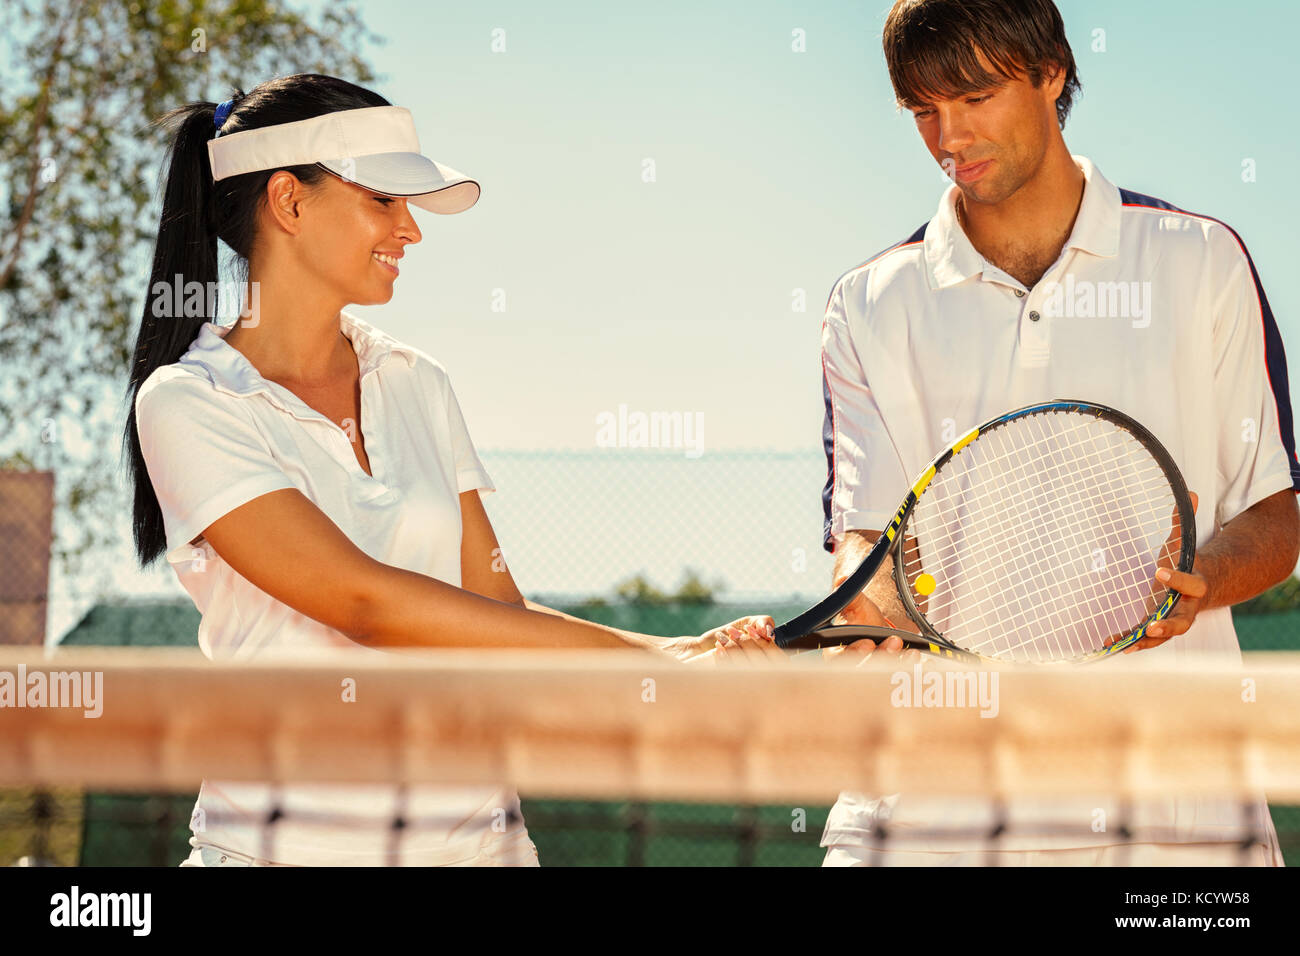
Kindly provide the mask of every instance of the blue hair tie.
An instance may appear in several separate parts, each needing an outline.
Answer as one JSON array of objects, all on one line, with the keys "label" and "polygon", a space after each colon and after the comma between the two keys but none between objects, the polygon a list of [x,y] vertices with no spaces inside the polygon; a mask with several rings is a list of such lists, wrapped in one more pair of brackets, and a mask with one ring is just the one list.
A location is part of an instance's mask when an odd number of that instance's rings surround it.
[{"label": "blue hair tie", "polygon": [[226,121],[234,105],[234,100],[227,100],[217,106],[214,118],[214,126],[219,131]]}]

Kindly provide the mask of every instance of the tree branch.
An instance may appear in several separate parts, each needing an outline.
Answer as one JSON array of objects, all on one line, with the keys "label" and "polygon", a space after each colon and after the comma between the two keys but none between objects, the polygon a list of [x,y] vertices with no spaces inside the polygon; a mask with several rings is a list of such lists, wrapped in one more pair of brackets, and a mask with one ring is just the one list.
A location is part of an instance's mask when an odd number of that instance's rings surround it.
[{"label": "tree branch", "polygon": [[61,62],[62,50],[68,35],[69,28],[76,24],[84,0],[74,0],[69,16],[59,30],[50,57],[49,67],[42,80],[41,89],[33,120],[32,144],[31,149],[32,158],[27,184],[28,193],[12,234],[14,238],[4,266],[0,273],[0,290],[6,287],[15,269],[25,230],[34,213],[38,191],[37,182],[40,170],[40,152],[42,139],[47,123],[52,86],[55,74]]}]

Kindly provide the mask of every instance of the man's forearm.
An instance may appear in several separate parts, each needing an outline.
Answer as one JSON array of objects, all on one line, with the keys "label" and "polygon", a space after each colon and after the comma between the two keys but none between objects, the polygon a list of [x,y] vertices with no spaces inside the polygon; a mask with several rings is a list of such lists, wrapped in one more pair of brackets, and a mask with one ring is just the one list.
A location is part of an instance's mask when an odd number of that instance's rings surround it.
[{"label": "man's forearm", "polygon": [[1196,556],[1194,570],[1206,579],[1207,593],[1200,603],[1201,609],[1233,605],[1250,599],[1279,583],[1294,571],[1300,552],[1300,513],[1294,491],[1286,490],[1263,499],[1224,525],[1216,535]]}]

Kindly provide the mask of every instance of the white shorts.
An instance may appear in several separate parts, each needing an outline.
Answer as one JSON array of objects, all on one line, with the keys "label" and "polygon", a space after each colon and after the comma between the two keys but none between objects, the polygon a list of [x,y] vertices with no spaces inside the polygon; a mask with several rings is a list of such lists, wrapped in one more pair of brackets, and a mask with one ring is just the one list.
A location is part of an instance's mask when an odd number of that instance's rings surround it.
[{"label": "white shorts", "polygon": [[869,847],[837,845],[829,847],[822,865],[827,867],[860,866],[1070,866],[1103,867],[1146,866],[1172,867],[1176,866],[1255,867],[1284,865],[1276,846],[1254,845],[1244,852],[1237,844],[1207,843],[1203,844],[1135,844],[1056,850],[972,852],[877,851]]},{"label": "white shorts", "polygon": [[[537,850],[525,830],[519,830],[484,845],[477,857],[446,864],[450,866],[518,866],[539,867]],[[186,867],[293,866],[241,854],[212,844],[200,842],[195,836],[189,840],[193,852],[179,866]]]}]

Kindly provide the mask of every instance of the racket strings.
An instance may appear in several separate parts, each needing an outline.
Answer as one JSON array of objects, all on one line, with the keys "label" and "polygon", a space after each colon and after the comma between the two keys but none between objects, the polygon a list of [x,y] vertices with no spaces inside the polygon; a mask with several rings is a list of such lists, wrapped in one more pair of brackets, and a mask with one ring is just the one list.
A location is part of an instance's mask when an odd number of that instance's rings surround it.
[{"label": "racket strings", "polygon": [[[992,516],[992,522],[1005,530],[1005,521],[1000,520],[1005,514],[1017,509],[1025,513],[1025,520],[1038,522],[1044,526],[1038,541],[1047,541],[1059,553],[1066,534],[1073,534],[1075,542],[1087,545],[1094,542],[1084,538],[1082,528],[1063,528],[1054,524],[1055,517],[1042,501],[1030,503],[1021,496],[1007,496],[998,512]],[[932,550],[927,560],[927,565],[938,563],[942,577],[951,577],[954,560],[962,556],[962,543],[952,537],[950,522],[946,527],[946,541],[940,542],[937,550]],[[1013,559],[1018,552],[1023,558],[1022,543],[1006,538],[999,538],[997,551],[991,554],[991,560],[1000,566]],[[1113,516],[1103,516],[1093,509],[1090,515],[1094,525],[1113,539],[1122,526]],[[1147,471],[1157,471],[1160,485],[1164,485],[1163,474],[1156,466]],[[972,569],[976,577],[992,568],[985,567]],[[1137,556],[1135,548],[1127,557]]]},{"label": "racket strings", "polygon": [[915,595],[915,581],[923,572],[935,579],[921,609],[928,622],[949,641],[987,656],[1015,660],[1065,659],[1095,652],[1110,638],[1125,635],[1149,616],[1166,591],[1152,580],[1157,564],[1171,566],[1181,537],[1176,500],[1160,463],[1132,436],[1103,419],[1077,413],[1028,416],[987,432],[941,468],[919,501],[910,523],[916,542],[904,542],[903,575]]},{"label": "racket strings", "polygon": [[[1091,535],[1086,537],[1081,529],[1059,527],[1056,521],[1056,514],[1047,514],[1047,522],[1043,521],[1043,507],[1031,507],[1031,516],[1038,518],[1039,530],[1048,536],[1049,548],[1044,548],[1041,540],[1037,550],[1023,550],[1024,542],[1015,542],[1022,551],[1011,559],[1012,566],[1022,580],[1031,568],[1039,569],[1040,574],[1053,581],[1054,596],[1078,588],[1078,581],[1060,581],[1064,568],[1074,564],[1083,566],[1082,576],[1093,576],[1086,564],[1086,553],[1094,542]],[[1060,496],[1065,490],[1062,485],[1062,471],[1078,463],[1061,457],[1045,470],[1048,481],[1039,483],[1039,490],[1055,491]],[[1063,622],[1064,613],[1058,605],[1044,607],[1045,624],[1052,629],[1049,636],[1058,639],[1051,651],[1058,654],[1065,650],[1059,643],[1059,635]],[[1015,623],[1017,615],[1024,616],[1024,603],[1016,599],[990,626],[1004,632],[1006,623]],[[1127,552],[1119,556],[1121,562],[1130,563],[1136,552],[1131,540],[1118,542],[1127,547]],[[1108,634],[1116,633],[1118,623],[1111,608],[1102,608],[1109,619]],[[1085,508],[1085,516],[1095,520],[1099,516],[1096,508]],[[1128,582],[1127,589],[1140,597],[1132,582]],[[1094,623],[1093,642],[1103,636],[1096,632]],[[1024,493],[1019,496],[1021,508],[1025,506]],[[1111,552],[1117,549],[1117,541],[1111,540]],[[1110,448],[1111,458],[1115,456],[1115,448]],[[1093,585],[1092,590],[1095,596],[1097,589]]]},{"label": "racket strings", "polygon": [[[1017,576],[1023,580],[1031,567],[1046,568],[1048,580],[1054,580],[1052,597],[1059,597],[1063,590],[1079,589],[1079,582],[1061,581],[1062,570],[1072,562],[1084,568],[1083,576],[1093,576],[1086,564],[1086,553],[1094,542],[1077,528],[1072,535],[1057,525],[1056,514],[1044,514],[1041,504],[1030,511],[1045,532],[1051,535],[1051,548],[1024,549],[1025,542],[1016,542],[1017,548],[1025,550],[1009,558]],[[1006,631],[1008,624],[1025,624],[1026,610],[1024,602],[1018,598],[1008,603],[990,626],[1000,633]],[[1048,652],[1058,654],[1067,649],[1060,645],[1059,634],[1064,624],[1064,613],[1058,605],[1043,609],[1044,622],[1055,645]],[[1101,607],[1100,611],[1107,624],[1105,633],[1097,632],[1097,623],[1091,622],[1092,642],[1097,643],[1106,636],[1119,633],[1121,622],[1116,619],[1114,607]],[[1131,540],[1118,543],[1128,547],[1116,557],[1122,564],[1131,565],[1136,550]],[[1048,469],[1050,481],[1045,484],[1049,491],[1055,484],[1057,492],[1061,493],[1061,467]],[[1142,594],[1135,582],[1130,581],[1125,584],[1129,600],[1142,600]],[[1083,587],[1095,601],[1099,591],[1095,585]],[[1110,551],[1114,552],[1120,549],[1112,539]],[[1063,459],[1055,464],[1069,466],[1069,462]],[[1097,515],[1096,508],[1086,511],[1090,515]],[[1004,547],[1002,557],[1007,560]],[[1112,527],[1111,539],[1115,538]]]},{"label": "racket strings", "polygon": [[[952,474],[942,473],[936,475],[936,479],[930,487],[940,491],[943,496],[952,499],[980,499],[992,502],[996,497],[994,493],[997,489],[1005,486],[1006,473],[990,474],[977,484],[954,489],[953,485],[957,483],[975,469],[970,469],[965,472]],[[1139,481],[1135,482],[1140,487],[1144,484],[1149,486],[1148,491],[1168,489],[1163,470],[1151,459],[1150,466],[1138,475]],[[1004,497],[998,504],[993,505],[993,514],[1011,512],[1024,506],[1023,498]],[[1032,463],[1024,465],[1025,469],[1035,467]],[[1064,451],[1069,450],[1068,446],[1059,450]],[[927,494],[931,493],[931,489],[927,489]],[[1043,505],[1040,510],[1047,507]]]},{"label": "racket strings", "polygon": [[[1107,637],[1119,636],[1129,624],[1117,615],[1124,604],[1143,603],[1150,592],[1149,582],[1143,583],[1128,576],[1110,580],[1104,592],[1097,580],[1095,562],[1090,568],[1087,558],[1090,551],[1096,561],[1096,534],[1087,535],[1082,526],[1068,527],[1040,527],[1052,549],[1049,556],[1041,552],[1022,556],[1016,568],[1024,575],[1045,569],[1055,581],[1051,589],[1058,597],[1087,591],[1084,602],[1096,612],[1092,616],[1070,621],[1069,609],[1053,603],[1041,609],[1046,618],[1048,651],[1055,658],[1074,656],[1099,648]],[[1132,533],[1129,527],[1119,528],[1114,520],[1108,520],[1096,510],[1097,497],[1074,501],[1084,506],[1084,519],[1109,532],[1109,567],[1131,568],[1149,549],[1145,543],[1139,548]],[[1112,465],[1126,449],[1112,442],[1094,453],[1089,473],[1076,473],[1085,480],[1073,482],[1074,487],[1090,482],[1113,494],[1124,490],[1115,488],[1114,470],[1105,466]],[[1048,473],[1057,486],[1052,489],[1060,494],[1067,469],[1080,467],[1079,457],[1066,462],[1054,462]],[[1009,652],[1033,646],[1041,655],[1044,649],[1034,643],[1037,627],[1006,648]],[[1073,623],[1087,631],[1083,638],[1062,646],[1061,633]],[[1006,633],[1007,625],[1015,623],[1015,616],[1001,613],[991,627],[998,636]],[[1073,578],[1060,579],[1072,567],[1077,569]],[[1159,519],[1158,511],[1150,517]]]},{"label": "racket strings", "polygon": [[[927,559],[927,566],[938,564],[943,575],[947,577],[953,565],[964,555],[964,544],[952,536],[950,530],[939,530],[935,535],[943,534],[947,538],[932,548]],[[1046,533],[1073,533],[1077,542],[1084,542],[1081,528],[1066,529],[1052,525],[1055,515],[1035,502],[1029,505],[1025,513],[1025,520],[1042,522]],[[1014,555],[1023,552],[1019,542],[1005,541],[998,545],[999,550],[991,552],[991,556],[999,565]],[[1105,534],[1112,536],[1126,526],[1109,516],[1098,516],[1095,527]],[[923,530],[933,530],[930,526]],[[1010,506],[1003,510],[1010,511]]]},{"label": "racket strings", "polygon": [[[1037,524],[1042,536],[1037,542],[1037,550],[1025,548],[1025,542],[1001,538],[999,548],[992,559],[1000,565],[1009,565],[1017,578],[1023,580],[1036,567],[1040,574],[1055,582],[1053,586],[1059,595],[1079,586],[1079,578],[1093,575],[1085,566],[1071,579],[1061,580],[1069,567],[1081,564],[1079,552],[1088,550],[1096,542],[1085,538],[1081,528],[1070,529],[1058,526],[1055,513],[1045,511],[1042,503],[1026,502],[1021,494],[1018,498],[1021,509],[1028,507],[1027,518]],[[1007,634],[1009,626],[1022,629],[1035,617],[1018,595],[1012,592],[1011,599],[1000,605],[990,603],[999,616],[987,625],[995,636]],[[1063,656],[1070,649],[1060,646],[1059,635],[1065,624],[1060,609],[1054,606],[1048,606],[1043,609],[1047,631],[1044,639],[1053,644],[1049,651],[1053,656]],[[993,650],[987,641],[979,643],[978,650],[987,655]],[[944,608],[937,604],[928,611],[936,619]],[[983,580],[997,575],[980,575],[986,568],[977,568],[974,577]],[[1018,645],[1013,644],[1000,648],[1004,652],[1015,651]],[[1105,635],[1093,634],[1093,641],[1100,642]],[[944,576],[952,577],[951,568],[945,567]],[[1020,640],[1020,645],[1030,645],[1030,638]],[[1004,524],[997,533],[1006,535]],[[1117,627],[1119,622],[1112,620],[1112,626]],[[1041,625],[1032,632],[1038,634]]]},{"label": "racket strings", "polygon": [[[1041,473],[1031,472],[1032,464],[1022,463],[1013,475],[1021,480],[1015,494],[1002,496],[1001,507],[986,511],[988,515],[1001,520],[1007,513],[1022,513],[1028,510],[1030,518],[1043,518],[1054,521],[1060,509],[1051,505],[1039,495],[1036,500],[1031,501],[1025,496],[1031,491],[1050,490],[1060,496],[1063,489],[1059,488],[1062,464],[1054,462]],[[1005,487],[1007,475],[1003,471],[977,487],[967,486],[954,493],[949,488],[949,497],[978,498],[982,496],[988,498],[988,486],[995,482]],[[1057,482],[1058,487],[1044,489],[1041,479],[1035,488],[1026,487],[1025,478],[1040,478],[1044,475]],[[1116,455],[1112,455],[1112,461],[1103,461],[1097,455],[1091,478],[1101,474],[1100,467],[1111,465]],[[1113,525],[1117,522],[1113,519],[1107,520],[1094,509],[1091,516],[1093,521]],[[1077,442],[1074,446],[1059,446],[1052,451],[1064,453],[1078,446]],[[1148,469],[1148,474],[1159,478],[1163,474],[1156,468]],[[945,476],[945,482],[951,486],[954,476]],[[1077,460],[1063,464],[1077,466]],[[1092,500],[1085,500],[1084,504],[1093,504]],[[1111,452],[1121,451],[1112,447]],[[1001,464],[999,460],[991,464]]]},{"label": "racket strings", "polygon": [[[994,522],[1005,526],[1005,522],[997,520],[1015,510],[1024,512],[1026,520],[1054,520],[1054,516],[1043,502],[1027,503],[1022,495],[1018,497],[1009,496],[1004,499],[1003,506],[990,516]],[[953,559],[962,555],[963,543],[952,536],[950,523],[946,527],[946,542],[940,542],[940,547],[931,551],[926,563],[931,565],[937,562],[944,573],[948,572]],[[1019,542],[1002,539],[999,543],[999,550],[993,555],[1000,563],[1004,563],[1012,553],[1022,550]],[[1094,512],[1095,524],[1108,532],[1116,532],[1120,526],[1116,520],[1098,515]],[[1052,526],[1047,531],[1057,533],[1068,529]],[[922,523],[928,517],[933,524],[934,516],[922,516]],[[1077,538],[1081,536],[1081,529],[1074,529]],[[1054,543],[1057,539],[1046,537],[1047,541]],[[949,489],[948,496],[955,497]]]}]

